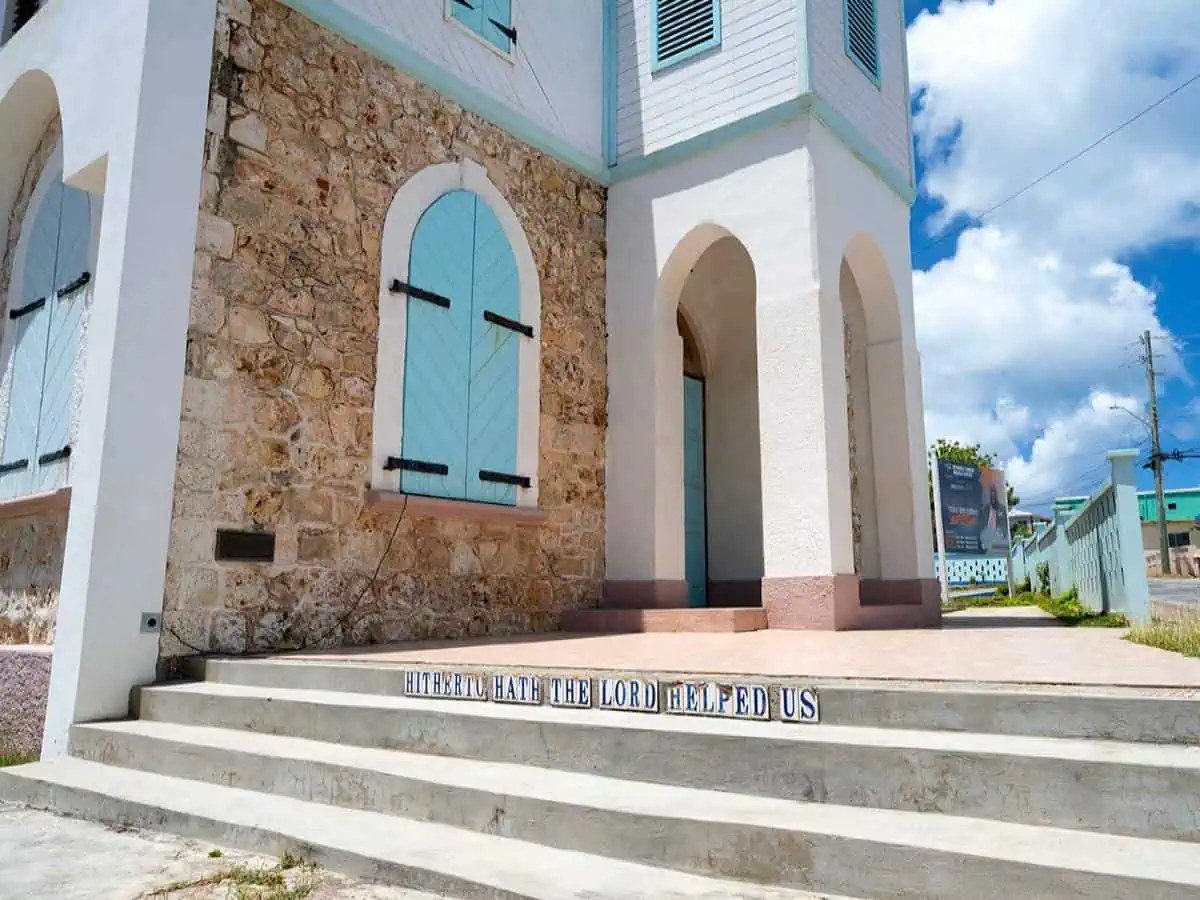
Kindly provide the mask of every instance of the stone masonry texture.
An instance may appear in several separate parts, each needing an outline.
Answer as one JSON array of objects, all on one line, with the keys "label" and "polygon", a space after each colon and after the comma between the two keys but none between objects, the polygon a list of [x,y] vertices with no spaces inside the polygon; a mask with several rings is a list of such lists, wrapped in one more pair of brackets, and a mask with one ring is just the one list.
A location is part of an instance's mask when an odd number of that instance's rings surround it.
[{"label": "stone masonry texture", "polygon": [[[63,510],[19,519],[0,519],[0,644],[49,644],[53,641],[67,525],[67,512]],[[27,210],[41,173],[50,159],[61,134],[60,122],[56,117],[48,126],[26,168],[0,250],[0,299],[0,314],[6,309],[16,250]],[[8,371],[0,373],[0,429],[7,418]],[[0,346],[7,321],[7,315],[0,315]],[[11,359],[0,361],[5,366],[11,365]]]},{"label": "stone masonry texture", "polygon": [[[219,8],[193,290],[161,653],[168,658],[200,651],[232,652],[553,630],[565,610],[596,604],[604,574],[605,288],[605,194],[599,186],[274,0],[222,0]],[[488,524],[373,512],[364,507],[371,457],[382,227],[398,187],[427,166],[464,159],[480,163],[518,214],[538,265],[542,298],[539,496],[547,520],[539,525]],[[214,562],[215,531],[219,527],[268,530],[277,536],[276,562],[262,565]]]}]

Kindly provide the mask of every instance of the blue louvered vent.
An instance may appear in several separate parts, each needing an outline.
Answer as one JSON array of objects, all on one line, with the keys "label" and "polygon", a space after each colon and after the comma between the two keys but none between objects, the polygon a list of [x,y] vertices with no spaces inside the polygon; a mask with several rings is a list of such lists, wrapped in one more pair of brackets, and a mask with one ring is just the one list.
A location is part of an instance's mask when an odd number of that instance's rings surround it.
[{"label": "blue louvered vent", "polygon": [[720,0],[656,0],[653,9],[653,19],[652,23],[654,68],[657,69],[682,61],[721,43]]},{"label": "blue louvered vent", "polygon": [[874,81],[878,82],[880,75],[880,67],[875,0],[845,0],[846,38],[846,52]]}]

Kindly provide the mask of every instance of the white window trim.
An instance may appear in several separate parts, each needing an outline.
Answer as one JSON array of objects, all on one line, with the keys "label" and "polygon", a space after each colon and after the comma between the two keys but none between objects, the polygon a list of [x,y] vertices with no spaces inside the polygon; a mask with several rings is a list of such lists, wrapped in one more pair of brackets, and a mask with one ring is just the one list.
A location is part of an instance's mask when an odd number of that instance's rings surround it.
[{"label": "white window trim", "polygon": [[[16,331],[7,315],[20,298],[26,258],[32,233],[32,226],[41,205],[55,180],[64,179],[62,142],[61,138],[56,144],[41,172],[23,215],[20,235],[13,253],[8,290],[0,309],[4,318],[2,339],[0,339],[0,447],[2,447],[11,402],[13,345]],[[88,255],[88,270],[93,273],[92,285],[94,285],[102,211],[102,199],[93,194],[90,205],[92,217],[90,243]],[[82,389],[83,364],[86,358],[87,326],[92,299],[92,287],[90,284],[79,299],[86,304],[76,363],[75,385]],[[77,445],[78,419],[83,397],[77,396],[71,413],[70,444]],[[73,459],[68,459],[65,486],[71,483]]]},{"label": "white window trim", "polygon": [[[506,52],[453,17],[453,0],[445,0],[444,9],[444,18],[449,25],[470,38],[510,64],[515,64],[516,60],[515,55],[516,41],[510,42],[510,50]],[[516,0],[514,0],[510,26],[515,28],[516,12]]]},{"label": "white window trim", "polygon": [[399,455],[403,444],[403,409],[408,297],[390,293],[392,280],[408,281],[411,246],[417,224],[426,210],[444,194],[461,189],[471,191],[487,203],[497,217],[514,254],[519,278],[520,320],[534,328],[534,338],[519,337],[517,472],[531,478],[531,488],[516,488],[518,508],[536,508],[538,503],[540,387],[541,307],[539,275],[528,240],[516,214],[479,163],[467,160],[430,166],[412,177],[397,193],[386,217],[381,244],[381,269],[379,303],[379,327],[372,437],[372,488],[379,491],[400,492],[400,473],[385,471],[386,458]]}]

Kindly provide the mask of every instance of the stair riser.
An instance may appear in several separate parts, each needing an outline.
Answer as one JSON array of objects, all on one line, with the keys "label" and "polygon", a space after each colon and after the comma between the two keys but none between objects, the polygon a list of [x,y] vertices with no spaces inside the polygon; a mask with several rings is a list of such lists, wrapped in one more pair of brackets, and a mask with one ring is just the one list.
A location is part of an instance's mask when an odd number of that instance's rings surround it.
[{"label": "stair riser", "polygon": [[174,834],[222,846],[270,856],[281,856],[287,853],[349,876],[402,885],[410,889],[462,900],[545,900],[540,897],[506,891],[428,870],[404,866],[337,847],[326,846],[266,828],[244,826],[114,797],[79,788],[25,779],[0,771],[0,798],[24,804],[33,808],[109,824]]},{"label": "stair riser", "polygon": [[[1200,774],[1193,770],[1079,762],[998,754],[951,752],[842,743],[812,743],[689,732],[666,733],[590,725],[586,722],[534,722],[517,719],[493,719],[435,711],[335,707],[279,698],[228,697],[149,690],[141,696],[142,717],[171,723],[212,726],[417,753],[558,768],[619,778],[788,799],[875,808],[944,813],[1035,825],[1048,825],[1143,837],[1200,841],[1200,820],[1188,801],[1200,794]],[[1146,808],[1160,811],[1147,817]]]},{"label": "stair riser", "polygon": [[[837,725],[877,727],[1194,745],[1200,743],[1200,701],[1147,696],[1123,697],[1071,694],[1050,695],[1027,692],[897,689],[819,685],[822,722]],[[234,660],[208,660],[196,676],[228,684],[403,696],[404,674],[402,667],[251,662]],[[661,673],[661,680],[679,679],[681,674]]]},{"label": "stair riser", "polygon": [[[764,828],[747,855],[741,846],[727,844],[720,827],[697,825],[697,839],[714,848],[723,865],[762,882],[801,884],[805,889],[865,897],[900,896],[947,900],[1010,900],[1014,897],[1071,898],[1087,897],[1091,900],[1177,900],[1181,886],[1061,870],[960,854],[804,833],[773,833]],[[0,795],[38,808],[104,822],[172,833],[271,856],[290,852],[334,870],[464,900],[549,900],[548,894],[517,894],[477,884],[469,880],[396,864],[304,839],[302,822],[289,834],[266,828],[230,825],[215,819],[177,812],[154,805],[112,798],[89,790],[35,782],[17,785],[18,778],[0,773]],[[633,841],[641,838],[653,844],[654,837],[648,827],[628,837],[614,835],[615,840]],[[587,885],[587,872],[580,872],[575,879],[563,874],[581,892]],[[612,830],[612,823],[600,822],[596,827]]]}]

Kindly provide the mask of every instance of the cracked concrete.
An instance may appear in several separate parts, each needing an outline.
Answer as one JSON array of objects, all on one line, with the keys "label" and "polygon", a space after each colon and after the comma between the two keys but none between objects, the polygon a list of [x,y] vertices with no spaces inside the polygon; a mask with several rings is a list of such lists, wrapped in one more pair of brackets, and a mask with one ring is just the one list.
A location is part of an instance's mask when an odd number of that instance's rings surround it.
[{"label": "cracked concrete", "polygon": [[[164,891],[170,886],[209,877],[234,865],[268,869],[277,862],[270,858],[223,848],[219,858],[209,857],[214,845],[133,829],[118,829],[0,802],[0,868],[0,900],[28,900],[32,898],[53,898],[57,900],[139,900],[150,897],[165,900],[223,900],[230,895],[227,884]],[[314,889],[308,900],[434,900],[429,895],[401,888],[356,881],[318,869],[313,875]]]}]

